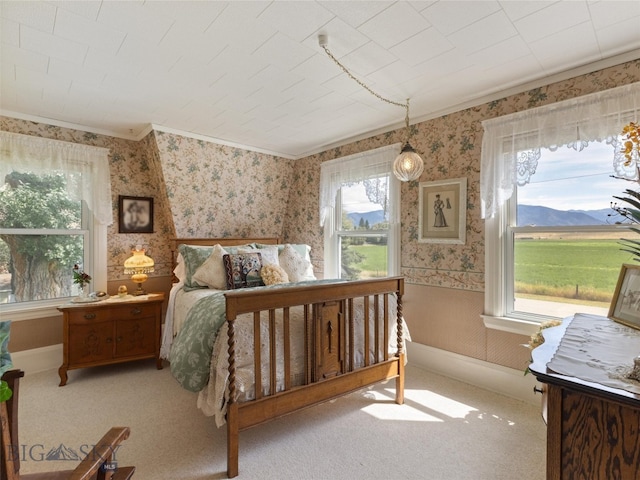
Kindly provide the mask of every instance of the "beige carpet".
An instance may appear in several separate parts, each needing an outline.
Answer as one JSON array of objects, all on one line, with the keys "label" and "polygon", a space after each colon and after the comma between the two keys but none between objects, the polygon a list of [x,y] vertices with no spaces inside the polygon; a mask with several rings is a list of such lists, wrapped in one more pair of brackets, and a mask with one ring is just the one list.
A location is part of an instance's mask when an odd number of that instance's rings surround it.
[{"label": "beige carpet", "polygon": [[[538,409],[530,405],[409,366],[407,370],[405,405],[393,404],[393,381],[240,433],[240,479],[329,479],[536,480],[545,478],[545,427]],[[117,452],[116,460],[122,465],[137,465],[137,480],[211,479],[226,478],[226,431],[215,427],[212,419],[204,416],[196,407],[196,395],[180,388],[166,367],[161,372],[155,369],[152,360],[126,364],[71,371],[67,386],[59,388],[56,370],[26,376],[22,381],[20,405],[20,433],[22,473],[71,468],[73,461],[46,460],[46,453],[61,446],[81,454],[111,426],[123,425],[131,427],[131,436]]]}]

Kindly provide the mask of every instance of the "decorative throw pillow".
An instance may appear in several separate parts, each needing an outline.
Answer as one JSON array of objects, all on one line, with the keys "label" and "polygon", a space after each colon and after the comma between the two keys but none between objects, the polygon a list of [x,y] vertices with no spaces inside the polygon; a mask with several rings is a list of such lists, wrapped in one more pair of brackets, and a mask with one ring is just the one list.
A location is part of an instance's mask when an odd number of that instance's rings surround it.
[{"label": "decorative throw pillow", "polygon": [[263,265],[272,264],[279,265],[278,252],[277,246],[263,246],[265,247],[253,248],[239,248],[237,253],[260,253],[262,262]]},{"label": "decorative throw pillow", "polygon": [[293,282],[297,282],[311,279],[308,275],[309,271],[312,271],[312,266],[310,262],[305,259],[289,244],[285,244],[283,251],[279,254],[279,261],[280,265],[286,272],[290,281]]},{"label": "decorative throw pillow", "polygon": [[227,288],[226,270],[223,261],[223,256],[228,253],[218,243],[213,248],[213,250],[210,255],[200,267],[196,271],[192,278],[200,285],[205,285],[212,289],[223,290]]},{"label": "decorative throw pillow", "polygon": [[227,288],[232,289],[260,286],[264,286],[260,273],[262,268],[261,253],[239,253],[237,254],[229,254],[223,255],[223,260],[225,268]]},{"label": "decorative throw pillow", "polygon": [[280,266],[275,264],[266,264],[261,268],[260,274],[265,285],[271,285],[283,283],[288,283],[289,279],[287,274],[285,270]]}]

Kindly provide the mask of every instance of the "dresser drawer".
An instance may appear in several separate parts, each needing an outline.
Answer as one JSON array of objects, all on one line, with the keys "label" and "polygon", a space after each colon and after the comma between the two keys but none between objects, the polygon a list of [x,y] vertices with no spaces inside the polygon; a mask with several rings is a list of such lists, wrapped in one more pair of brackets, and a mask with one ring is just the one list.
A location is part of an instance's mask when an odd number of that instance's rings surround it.
[{"label": "dresser drawer", "polygon": [[69,310],[69,321],[76,325],[91,322],[122,319],[131,319],[156,316],[157,306],[152,304],[137,304],[113,307],[108,309],[102,308],[78,308]]}]

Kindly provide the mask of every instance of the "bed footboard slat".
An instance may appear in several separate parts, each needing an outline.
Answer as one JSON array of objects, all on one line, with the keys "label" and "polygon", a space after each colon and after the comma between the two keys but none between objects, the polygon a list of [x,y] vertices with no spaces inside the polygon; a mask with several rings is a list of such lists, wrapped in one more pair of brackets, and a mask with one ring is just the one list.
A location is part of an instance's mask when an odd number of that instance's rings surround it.
[{"label": "bed footboard slat", "polygon": [[[402,305],[404,282],[400,277],[350,282],[336,282],[248,291],[234,290],[225,294],[228,329],[229,379],[229,396],[227,408],[227,472],[230,478],[238,475],[238,439],[240,431],[310,406],[318,404],[388,379],[396,379],[396,403],[401,404],[404,400],[404,365]],[[236,378],[235,334],[234,323],[239,314],[251,314],[254,328],[253,361],[255,376],[255,400],[238,401]],[[264,321],[268,321],[268,393],[263,393],[262,368],[262,347],[261,328],[266,328]],[[397,348],[395,353],[389,351],[391,321],[397,322]],[[295,370],[292,356],[304,355],[304,368]],[[394,295],[396,314],[390,314]],[[294,374],[305,378],[292,380]],[[284,375],[278,387],[279,375]],[[299,345],[301,334],[304,346]]]}]

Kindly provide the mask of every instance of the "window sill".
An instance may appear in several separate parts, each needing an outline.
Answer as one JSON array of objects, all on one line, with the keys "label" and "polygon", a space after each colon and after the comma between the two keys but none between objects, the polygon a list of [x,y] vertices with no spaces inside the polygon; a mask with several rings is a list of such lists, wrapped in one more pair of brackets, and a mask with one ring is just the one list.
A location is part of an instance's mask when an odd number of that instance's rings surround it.
[{"label": "window sill", "polygon": [[521,335],[530,336],[534,334],[539,330],[540,322],[529,320],[524,320],[506,317],[498,317],[490,315],[481,315],[485,327],[489,329],[498,330]]},{"label": "window sill", "polygon": [[14,304],[0,306],[0,315],[2,319],[14,322],[60,316],[61,314],[57,309],[58,306],[64,303],[64,299],[58,299],[53,303],[49,301],[45,303],[35,306],[21,306]]}]

